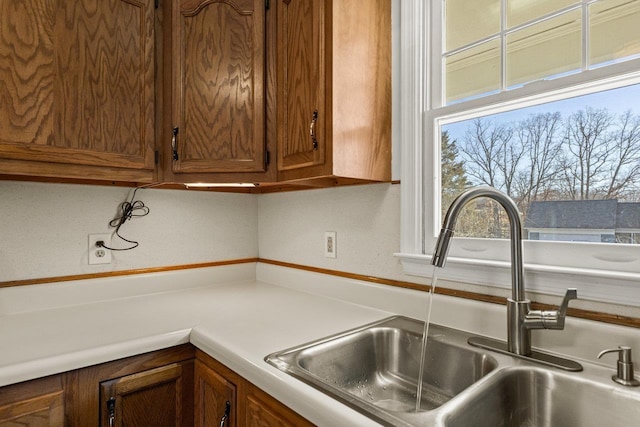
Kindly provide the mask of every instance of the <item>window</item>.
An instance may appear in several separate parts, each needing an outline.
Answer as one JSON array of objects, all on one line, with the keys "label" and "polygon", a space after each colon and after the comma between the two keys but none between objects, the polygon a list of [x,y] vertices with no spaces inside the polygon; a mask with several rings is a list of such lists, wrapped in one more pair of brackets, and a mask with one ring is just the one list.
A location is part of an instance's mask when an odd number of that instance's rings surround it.
[{"label": "window", "polygon": [[[525,219],[524,248],[527,289],[561,295],[568,286],[579,287],[581,298],[636,305],[640,305],[637,287],[640,282],[640,245],[636,244],[640,226],[640,164],[640,108],[634,100],[640,99],[640,0],[479,0],[472,2],[461,0],[401,1],[402,93],[402,260],[408,274],[432,275],[428,262],[440,228],[442,213],[452,198],[466,186],[488,183],[511,195],[517,201]],[[508,233],[501,209],[488,200],[480,200],[466,208],[467,221],[459,221],[453,244],[447,265],[455,266],[438,273],[442,278],[510,288]],[[569,133],[592,120],[605,120],[592,164],[573,161],[580,144]],[[586,165],[592,172],[588,186],[580,168]],[[628,138],[627,151],[621,151],[623,139]],[[532,143],[535,132],[541,133],[536,144]],[[491,144],[482,146],[482,136]]]},{"label": "window", "polygon": [[447,104],[485,94],[499,92],[545,78],[551,78],[579,72],[640,55],[640,41],[637,33],[640,20],[640,0],[614,0],[581,1],[571,0],[458,0],[445,0],[441,11],[434,7],[434,15],[443,15],[444,29],[444,41],[434,49],[434,55],[442,45],[441,59],[444,72],[444,99]]},{"label": "window", "polygon": [[[636,243],[628,237],[614,238],[624,232],[640,232],[640,109],[636,106],[640,95],[640,85],[632,85],[554,102],[446,124],[440,126],[441,150],[441,205],[443,213],[457,194],[471,185],[489,185],[506,193],[517,203],[523,218],[525,238],[533,233],[535,240]],[[468,237],[508,238],[508,229],[504,212],[492,203],[481,200],[475,203],[476,210],[467,212],[458,222],[456,235]]]}]

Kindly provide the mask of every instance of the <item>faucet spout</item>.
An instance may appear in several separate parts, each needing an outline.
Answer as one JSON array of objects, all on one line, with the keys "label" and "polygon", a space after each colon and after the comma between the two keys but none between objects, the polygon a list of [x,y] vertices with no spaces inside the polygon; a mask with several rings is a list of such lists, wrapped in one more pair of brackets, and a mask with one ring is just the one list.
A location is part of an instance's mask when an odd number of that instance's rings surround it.
[{"label": "faucet spout", "polygon": [[434,266],[444,267],[448,251],[457,220],[463,208],[473,200],[482,197],[486,197],[494,200],[500,204],[506,212],[509,220],[511,258],[512,300],[517,301],[525,301],[523,265],[522,229],[519,211],[514,201],[508,196],[492,187],[473,187],[462,193],[453,201],[446,214],[431,262]]},{"label": "faucet spout", "polygon": [[431,263],[439,268],[444,266],[455,228],[456,222],[462,210],[470,201],[482,197],[486,197],[494,200],[500,204],[506,212],[509,220],[511,259],[512,298],[507,298],[507,337],[506,350],[511,353],[523,356],[528,356],[532,355],[531,342],[531,329],[563,329],[568,301],[577,298],[577,292],[574,288],[569,290],[559,310],[543,311],[531,309],[530,301],[525,297],[522,238],[522,225],[518,209],[514,201],[505,194],[491,187],[475,187],[463,192],[453,201],[446,214],[441,232],[438,238]]}]

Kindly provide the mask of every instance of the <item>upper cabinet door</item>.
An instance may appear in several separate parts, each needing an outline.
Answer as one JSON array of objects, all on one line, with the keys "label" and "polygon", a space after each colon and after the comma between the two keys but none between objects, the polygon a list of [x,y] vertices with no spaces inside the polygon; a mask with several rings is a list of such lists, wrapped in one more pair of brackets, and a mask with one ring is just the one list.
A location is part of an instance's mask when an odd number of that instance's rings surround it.
[{"label": "upper cabinet door", "polygon": [[278,163],[278,170],[282,171],[324,164],[327,146],[325,125],[329,119],[325,103],[325,63],[325,0],[277,0],[278,25],[277,34],[277,80]]},{"label": "upper cabinet door", "polygon": [[174,9],[173,65],[174,91],[174,125],[177,129],[175,150],[173,154],[173,173],[191,173],[260,172],[265,170],[265,0],[179,0],[179,6]]},{"label": "upper cabinet door", "polygon": [[[49,175],[72,176],[77,165],[105,167],[112,172],[117,169],[154,171],[155,64],[154,33],[154,0],[2,0],[0,4],[0,154],[3,173],[21,173],[21,165],[30,163],[30,173],[47,175],[46,168],[53,168]],[[144,178],[129,171],[128,179]]]}]

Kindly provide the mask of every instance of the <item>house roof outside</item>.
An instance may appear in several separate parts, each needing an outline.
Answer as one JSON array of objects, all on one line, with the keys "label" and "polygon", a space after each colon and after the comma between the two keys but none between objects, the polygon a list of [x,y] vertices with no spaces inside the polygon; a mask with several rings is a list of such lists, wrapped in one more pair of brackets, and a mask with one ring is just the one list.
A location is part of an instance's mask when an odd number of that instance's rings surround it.
[{"label": "house roof outside", "polygon": [[617,214],[616,229],[640,229],[640,203],[626,203],[622,202],[618,203],[617,210]]},{"label": "house roof outside", "polygon": [[605,230],[628,229],[640,229],[640,203],[631,203],[619,202],[615,199],[610,200],[582,200],[560,201],[535,201],[531,203],[525,222],[524,227],[528,229],[578,229],[587,230],[592,229]]}]

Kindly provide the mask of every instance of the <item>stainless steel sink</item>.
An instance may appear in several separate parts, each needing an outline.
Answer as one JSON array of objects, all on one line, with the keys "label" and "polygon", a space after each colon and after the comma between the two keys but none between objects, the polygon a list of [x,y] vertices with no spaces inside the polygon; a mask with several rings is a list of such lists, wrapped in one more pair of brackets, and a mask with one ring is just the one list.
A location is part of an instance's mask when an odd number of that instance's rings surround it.
[{"label": "stainless steel sink", "polygon": [[430,328],[420,409],[416,411],[416,392],[423,327],[423,322],[403,317],[394,317],[267,356],[266,361],[366,415],[384,425],[401,426],[462,427],[617,427],[640,425],[640,387],[624,387],[610,380],[616,369],[585,363],[583,372],[568,372],[554,368],[546,368],[523,359],[470,346],[466,343],[472,334],[432,324]]},{"label": "stainless steel sink", "polygon": [[[422,342],[423,322],[403,317],[394,317],[321,340],[269,355],[264,359],[276,367],[333,396],[350,406],[384,423],[396,425],[402,420],[409,423],[416,415],[416,394]],[[425,370],[420,411],[428,411],[440,406],[497,367],[497,361],[487,353],[466,345],[467,334],[437,325],[431,325],[425,361]]]},{"label": "stainless steel sink", "polygon": [[640,394],[637,389],[620,387],[611,382],[600,382],[599,378],[608,378],[605,368],[582,374],[571,375],[543,368],[525,367],[500,370],[481,387],[475,390],[463,399],[459,400],[444,417],[444,425],[452,427],[486,426],[505,427],[606,427],[640,425]]}]

